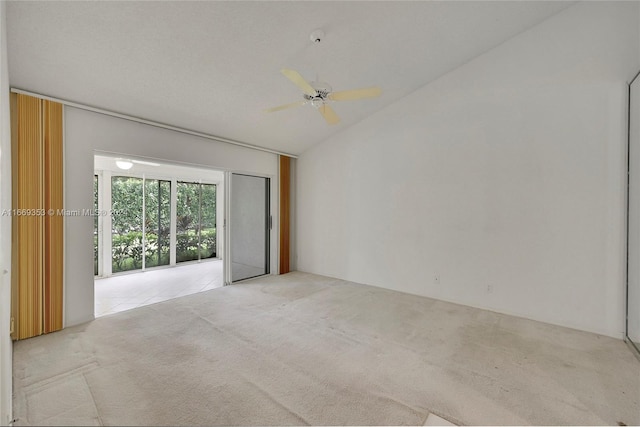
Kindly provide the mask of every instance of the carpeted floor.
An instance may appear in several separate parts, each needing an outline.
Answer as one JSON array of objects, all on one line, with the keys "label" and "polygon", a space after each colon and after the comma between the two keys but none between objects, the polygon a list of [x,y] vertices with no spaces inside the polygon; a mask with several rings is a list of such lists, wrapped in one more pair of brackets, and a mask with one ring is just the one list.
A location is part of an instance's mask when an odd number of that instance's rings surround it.
[{"label": "carpeted floor", "polygon": [[640,423],[640,364],[623,341],[429,299],[304,273],[293,273],[282,276],[270,276],[104,317],[84,325],[14,344],[14,414],[18,424],[111,425],[397,425],[401,424],[424,425],[430,412],[458,424],[529,425]]}]

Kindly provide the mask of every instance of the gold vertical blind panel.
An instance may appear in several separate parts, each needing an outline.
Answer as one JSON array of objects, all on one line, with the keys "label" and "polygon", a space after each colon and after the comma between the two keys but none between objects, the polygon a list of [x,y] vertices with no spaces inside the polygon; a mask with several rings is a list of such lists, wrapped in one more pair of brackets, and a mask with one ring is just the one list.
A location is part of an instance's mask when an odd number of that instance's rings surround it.
[{"label": "gold vertical blind panel", "polygon": [[39,99],[17,94],[16,110],[17,118],[17,127],[16,138],[13,142],[14,161],[12,174],[13,198],[12,210],[13,240],[12,255],[16,261],[12,279],[17,305],[14,309],[14,317],[16,338],[20,339],[41,334],[43,329],[43,264],[42,253],[44,232],[43,218],[35,215],[21,215],[30,211],[44,208],[44,201],[42,196],[43,172],[41,167],[43,156],[41,103]]},{"label": "gold vertical blind panel", "polygon": [[280,191],[280,238],[279,273],[284,274],[290,272],[290,158],[285,156],[280,156],[280,175],[279,179]]},{"label": "gold vertical blind panel", "polygon": [[47,205],[62,207],[62,105],[50,106],[47,102],[29,96],[18,94],[12,100],[12,301],[12,315],[14,319],[14,339],[23,339],[62,328],[62,218],[50,220],[47,214]]},{"label": "gold vertical blind panel", "polygon": [[45,217],[44,264],[45,283],[44,292],[44,333],[50,332],[62,329],[63,303],[63,215],[58,215],[58,211],[63,209],[63,152],[62,105],[51,101],[43,101],[44,133],[44,161],[45,189],[44,193],[45,201],[44,207],[47,212]]}]

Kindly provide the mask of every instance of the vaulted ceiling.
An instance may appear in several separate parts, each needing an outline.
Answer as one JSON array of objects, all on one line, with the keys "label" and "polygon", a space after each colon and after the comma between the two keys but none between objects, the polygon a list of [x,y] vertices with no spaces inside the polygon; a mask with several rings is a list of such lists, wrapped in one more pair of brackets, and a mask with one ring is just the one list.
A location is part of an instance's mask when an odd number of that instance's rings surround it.
[{"label": "vaulted ceiling", "polygon": [[[150,2],[14,2],[7,4],[8,47],[10,84],[14,87],[285,152],[298,154],[512,37],[570,6],[571,2],[514,1],[510,2],[391,2],[305,2],[172,1]],[[336,91],[377,85],[383,89],[380,98],[338,102],[332,104],[342,122],[330,127],[311,105],[265,114],[266,108],[302,100],[302,92],[279,72],[283,67],[298,70],[306,79],[327,81]],[[308,35],[318,27],[326,33],[320,44],[312,43]]]}]

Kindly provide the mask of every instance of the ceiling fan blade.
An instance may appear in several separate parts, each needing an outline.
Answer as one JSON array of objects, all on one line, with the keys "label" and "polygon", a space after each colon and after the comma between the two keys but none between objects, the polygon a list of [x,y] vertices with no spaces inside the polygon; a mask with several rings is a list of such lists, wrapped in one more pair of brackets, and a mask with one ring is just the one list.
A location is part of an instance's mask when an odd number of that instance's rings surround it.
[{"label": "ceiling fan blade", "polygon": [[365,98],[378,97],[381,93],[381,89],[378,87],[371,87],[369,88],[358,89],[352,90],[348,90],[336,92],[329,94],[328,98],[335,101],[351,100],[355,100]]},{"label": "ceiling fan blade", "polygon": [[320,112],[327,122],[327,123],[331,125],[336,124],[341,121],[340,120],[340,119],[335,112],[329,105],[325,104],[324,104],[318,108],[319,113]]},{"label": "ceiling fan blade", "polygon": [[310,96],[317,96],[317,92],[297,71],[288,69],[282,69],[281,72],[290,80],[300,88],[301,88],[304,93]]},{"label": "ceiling fan blade", "polygon": [[271,108],[265,110],[265,112],[274,112],[303,105],[307,103],[307,101],[300,101],[293,103],[279,106]]}]

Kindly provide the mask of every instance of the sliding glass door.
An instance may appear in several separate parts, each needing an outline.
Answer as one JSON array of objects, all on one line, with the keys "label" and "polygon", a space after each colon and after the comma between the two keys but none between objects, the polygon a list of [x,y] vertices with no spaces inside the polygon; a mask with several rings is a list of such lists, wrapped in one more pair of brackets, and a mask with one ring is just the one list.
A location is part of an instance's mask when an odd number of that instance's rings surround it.
[{"label": "sliding glass door", "polygon": [[113,176],[111,182],[111,206],[115,213],[112,218],[112,273],[141,269],[142,265],[143,244],[142,240],[143,214],[143,194],[142,190],[143,178]]},{"label": "sliding glass door", "polygon": [[170,259],[171,200],[171,181],[152,179],[145,179],[145,195],[144,199],[145,211],[145,222],[144,226],[145,234],[145,249],[144,253],[145,261],[145,268],[163,265],[169,265]]},{"label": "sliding glass door", "polygon": [[216,237],[216,205],[217,189],[216,185],[206,184],[200,184],[201,197],[199,226],[200,238],[199,255],[201,259],[215,258],[217,256]]},{"label": "sliding glass door", "polygon": [[169,264],[170,259],[171,185],[170,181],[132,177],[115,176],[111,177],[111,206],[113,210],[111,246],[112,250],[112,272],[115,273]]},{"label": "sliding glass door", "polygon": [[177,207],[176,228],[177,232],[176,255],[176,262],[192,261],[216,257],[216,185],[210,184],[183,182],[177,182]]},{"label": "sliding glass door", "polygon": [[230,229],[231,281],[234,282],[257,276],[269,274],[270,218],[270,180],[267,178],[233,173],[231,177],[230,220]]}]

